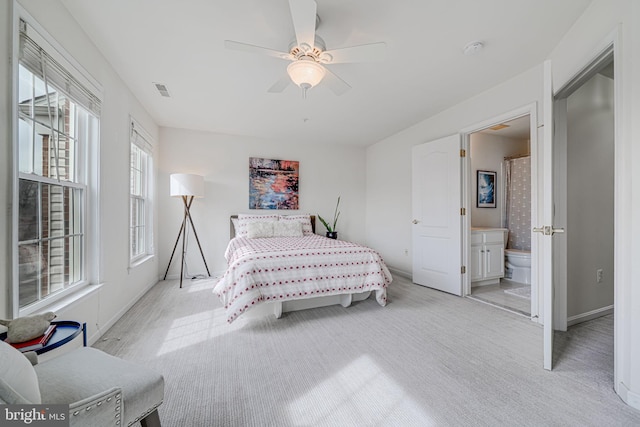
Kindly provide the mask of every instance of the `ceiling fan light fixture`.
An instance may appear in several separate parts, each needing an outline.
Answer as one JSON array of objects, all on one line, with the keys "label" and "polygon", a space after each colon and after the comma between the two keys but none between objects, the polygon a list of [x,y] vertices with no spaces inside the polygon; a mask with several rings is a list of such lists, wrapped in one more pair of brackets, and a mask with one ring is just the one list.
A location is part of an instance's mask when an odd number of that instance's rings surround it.
[{"label": "ceiling fan light fixture", "polygon": [[340,48],[327,51],[325,41],[316,33],[320,20],[317,14],[317,5],[316,0],[288,0],[295,36],[289,45],[288,53],[268,48],[230,40],[225,40],[225,48],[247,52],[258,53],[280,59],[285,59],[293,62],[287,67],[287,75],[282,77],[267,90],[271,93],[278,93],[283,91],[291,81],[303,89],[303,97],[306,97],[306,92],[321,82],[326,77],[326,87],[339,97],[352,87],[324,66],[333,64],[374,61],[382,58],[386,46],[385,42],[380,42]]},{"label": "ceiling fan light fixture", "polygon": [[297,85],[305,90],[310,89],[320,83],[326,74],[326,69],[312,59],[301,59],[291,63],[287,68],[287,72],[292,81]]}]

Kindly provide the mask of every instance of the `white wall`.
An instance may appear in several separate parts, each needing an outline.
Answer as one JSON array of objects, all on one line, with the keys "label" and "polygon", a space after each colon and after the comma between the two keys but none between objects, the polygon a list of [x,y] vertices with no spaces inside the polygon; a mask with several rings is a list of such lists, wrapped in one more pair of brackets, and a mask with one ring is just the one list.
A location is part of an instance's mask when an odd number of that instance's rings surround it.
[{"label": "white wall", "polygon": [[[103,99],[100,134],[100,202],[99,221],[100,235],[98,251],[101,262],[99,276],[95,282],[103,284],[100,289],[64,308],[59,303],[54,306],[60,319],[71,319],[87,323],[90,340],[94,339],[114,322],[157,280],[157,257],[129,271],[128,254],[129,128],[130,114],[134,116],[151,135],[157,138],[158,129],[150,117],[58,0],[19,0],[23,7],[90,75],[103,86]],[[0,6],[2,23],[0,37],[0,53],[5,58],[9,57],[12,36],[11,27],[10,1],[2,1]],[[3,107],[8,109],[2,112],[0,120],[10,121],[12,104],[11,90],[12,74],[4,65],[8,61],[2,61],[0,93]],[[10,145],[8,137],[5,143],[1,144],[3,173],[1,198],[3,202],[11,199],[11,187],[5,192],[6,182],[13,174],[10,156],[3,155]],[[0,286],[2,296],[8,295],[11,286],[9,257],[1,255],[0,260],[0,277],[9,279],[3,280]],[[10,299],[4,300],[0,308],[0,317],[10,316]],[[11,250],[11,243],[3,232],[1,251]],[[11,225],[3,210],[0,216],[4,230],[10,229]]]},{"label": "white wall", "polygon": [[[611,306],[614,302],[614,285],[613,281],[614,255],[614,125],[613,97],[614,81],[601,75],[597,75],[567,98],[567,195],[568,215],[566,235],[568,247],[567,272],[567,314],[569,318]],[[603,269],[603,282],[596,283],[596,269]]]},{"label": "white wall", "polygon": [[[542,95],[542,66],[537,66],[500,85],[421,122],[368,148],[367,153],[367,188],[366,211],[367,241],[369,245],[379,248],[384,259],[393,269],[410,274],[412,268],[411,263],[411,147],[452,134],[456,134],[463,130],[535,102],[539,102]],[[405,255],[404,249],[409,249],[409,254]]]},{"label": "white wall", "polygon": [[[159,224],[161,231],[158,242],[160,259],[159,270],[160,279],[164,275],[182,220],[182,201],[169,196],[169,177],[171,173],[193,173],[205,176],[205,197],[194,201],[191,212],[211,275],[223,272],[226,266],[224,252],[229,239],[229,215],[240,213],[274,213],[270,210],[249,210],[249,157],[257,157],[299,161],[299,211],[274,211],[283,214],[305,213],[320,214],[325,219],[332,218],[338,196],[341,196],[340,217],[337,226],[339,238],[364,243],[365,239],[365,227],[363,222],[365,201],[365,148],[326,145],[319,149],[301,142],[285,142],[168,128],[162,128],[160,134],[160,147],[158,187]],[[195,239],[191,238],[187,254],[187,264],[190,274],[199,274],[205,272]],[[170,269],[168,278],[179,277],[180,261],[179,248]],[[326,230],[318,220],[316,230],[317,234],[324,234]]]},{"label": "white wall", "polygon": [[[490,227],[499,228],[503,227],[502,216],[504,205],[504,188],[505,182],[503,164],[505,157],[529,154],[529,141],[476,132],[470,135],[470,148],[471,184],[471,227]],[[496,208],[477,208],[477,170],[492,171],[497,171]]]}]

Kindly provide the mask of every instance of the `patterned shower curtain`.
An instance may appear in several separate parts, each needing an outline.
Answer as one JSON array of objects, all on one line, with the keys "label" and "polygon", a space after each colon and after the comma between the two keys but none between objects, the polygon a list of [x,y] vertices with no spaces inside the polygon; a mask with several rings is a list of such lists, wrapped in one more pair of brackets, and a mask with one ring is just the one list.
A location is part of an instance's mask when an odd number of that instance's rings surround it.
[{"label": "patterned shower curtain", "polygon": [[509,230],[509,234],[507,248],[518,249],[527,251],[531,249],[531,170],[530,157],[527,156],[505,161],[505,191],[504,216],[505,222],[504,227]]}]

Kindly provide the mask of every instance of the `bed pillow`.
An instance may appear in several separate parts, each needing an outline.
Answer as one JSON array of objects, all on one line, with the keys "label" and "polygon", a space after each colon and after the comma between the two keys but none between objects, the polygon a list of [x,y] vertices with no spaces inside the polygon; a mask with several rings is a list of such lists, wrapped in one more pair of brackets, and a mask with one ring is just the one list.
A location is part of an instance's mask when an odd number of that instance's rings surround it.
[{"label": "bed pillow", "polygon": [[278,215],[273,214],[269,215],[243,214],[238,214],[238,225],[236,229],[236,236],[247,237],[248,233],[248,224],[255,222],[265,222],[278,221]]},{"label": "bed pillow", "polygon": [[251,239],[256,238],[268,238],[274,236],[274,225],[279,222],[273,221],[261,221],[259,222],[251,222],[247,224],[247,235],[246,237]]},{"label": "bed pillow", "polygon": [[301,222],[297,221],[279,221],[274,223],[273,224],[273,237],[303,237],[303,227]]},{"label": "bed pillow", "polygon": [[279,219],[280,221],[295,222],[300,222],[302,225],[302,229],[303,235],[309,235],[313,234],[313,230],[311,222],[310,214],[301,214],[299,215],[280,215]]}]

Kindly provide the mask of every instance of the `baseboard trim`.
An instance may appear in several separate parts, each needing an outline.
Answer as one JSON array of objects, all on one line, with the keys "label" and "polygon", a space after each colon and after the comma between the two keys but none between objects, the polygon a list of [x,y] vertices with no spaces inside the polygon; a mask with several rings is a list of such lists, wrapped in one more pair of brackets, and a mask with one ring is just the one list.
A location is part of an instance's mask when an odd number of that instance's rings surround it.
[{"label": "baseboard trim", "polygon": [[405,278],[409,280],[412,280],[412,274],[409,272],[391,267],[387,266],[392,275],[397,275],[401,277]]},{"label": "baseboard trim", "polygon": [[635,409],[640,410],[640,394],[630,391],[624,383],[620,382],[617,392],[620,397],[626,404]]},{"label": "baseboard trim", "polygon": [[154,286],[159,282],[157,281],[153,281],[145,286],[135,297],[131,299],[129,303],[125,305],[122,309],[117,312],[106,322],[102,325],[96,325],[96,329],[94,333],[87,337],[87,344],[90,346],[97,342],[107,330],[111,327],[145,294]]},{"label": "baseboard trim", "polygon": [[610,314],[613,314],[614,310],[614,305],[603,307],[598,309],[572,316],[567,318],[567,326],[570,326]]}]

